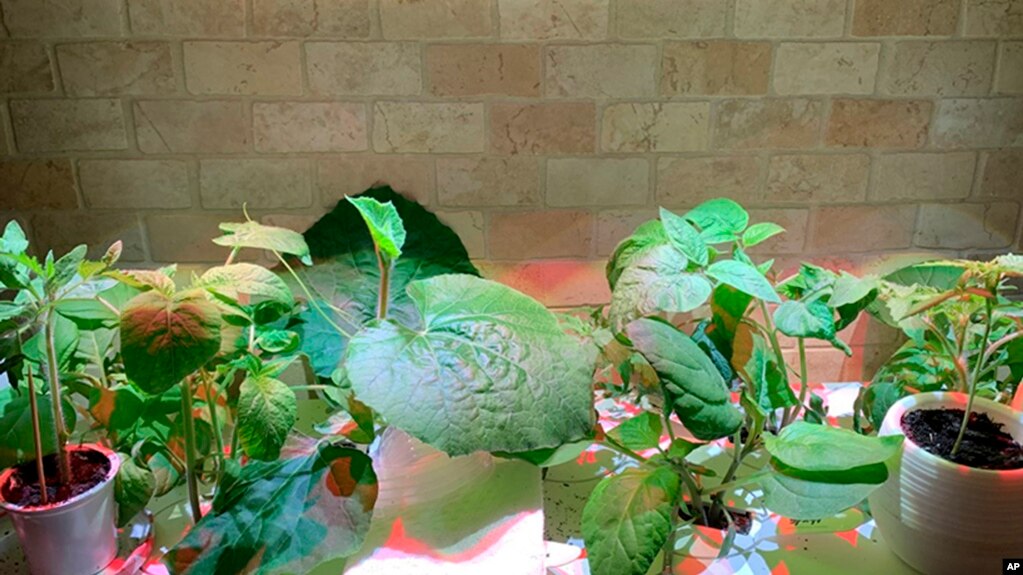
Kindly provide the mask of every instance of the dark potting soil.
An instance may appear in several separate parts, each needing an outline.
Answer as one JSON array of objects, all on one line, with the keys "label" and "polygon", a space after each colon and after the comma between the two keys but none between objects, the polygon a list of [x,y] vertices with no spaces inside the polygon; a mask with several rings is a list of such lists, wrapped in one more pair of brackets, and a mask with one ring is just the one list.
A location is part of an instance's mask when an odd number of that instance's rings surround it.
[{"label": "dark potting soil", "polygon": [[[110,471],[110,462],[104,454],[91,450],[75,450],[69,452],[72,476],[70,484],[58,484],[57,455],[49,455],[43,458],[47,487],[48,505],[65,501],[88,490],[102,482]],[[7,483],[1,487],[4,500],[23,507],[38,507],[42,505],[41,491],[39,486],[36,462],[34,460],[18,465]]]},{"label": "dark potting soil", "polygon": [[[718,529],[724,531],[728,529],[728,520],[724,512],[719,507],[708,510],[707,519],[705,522],[702,515],[698,516],[694,524],[696,525]],[[753,524],[753,520],[752,513],[748,511],[742,511],[729,508],[729,514],[730,514],[737,533],[745,535],[749,533]],[[688,521],[692,518],[685,512],[679,509],[679,515],[684,521]]]},{"label": "dark potting soil", "polygon": [[1006,470],[1023,468],[1023,447],[1002,429],[1002,424],[992,421],[987,414],[972,412],[960,448],[954,457],[951,453],[964,415],[964,409],[923,409],[908,412],[902,416],[901,427],[907,437],[930,453],[952,462],[979,469]]}]

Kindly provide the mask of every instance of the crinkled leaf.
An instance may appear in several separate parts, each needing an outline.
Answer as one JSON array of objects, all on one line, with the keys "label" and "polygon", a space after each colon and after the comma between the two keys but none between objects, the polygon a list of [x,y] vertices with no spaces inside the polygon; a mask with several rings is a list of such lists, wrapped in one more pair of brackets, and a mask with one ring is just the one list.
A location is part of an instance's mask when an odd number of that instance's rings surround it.
[{"label": "crinkled leaf", "polygon": [[[347,332],[353,333],[375,318],[380,273],[372,239],[358,210],[347,201],[340,201],[332,212],[327,214],[304,234],[316,263],[314,267],[296,270],[321,301],[320,308]],[[388,317],[410,328],[421,327],[422,321],[405,289],[409,282],[448,273],[478,274],[458,236],[422,206],[397,194],[387,186],[368,190],[362,196],[393,204],[408,230],[402,256],[394,265],[390,279]],[[309,357],[315,373],[321,377],[329,377],[344,354],[348,341],[314,309],[308,308],[301,315],[302,349]],[[343,310],[340,315],[326,307],[324,301]]]},{"label": "crinkled leaf", "polygon": [[629,469],[620,474],[605,478],[597,485],[584,508],[582,516],[582,532],[586,545],[590,572],[594,575],[645,575],[667,540],[671,530],[671,515],[680,496],[680,477],[669,467]]},{"label": "crinkled leaf", "polygon": [[765,506],[772,511],[793,519],[806,520],[824,519],[841,512],[857,504],[867,497],[879,485],[873,484],[840,484],[809,481],[779,473],[771,473],[761,480]]},{"label": "crinkled leaf", "polygon": [[212,240],[216,245],[235,248],[250,248],[266,250],[296,256],[307,265],[312,265],[308,246],[300,233],[288,229],[265,225],[252,221],[242,223],[232,222],[221,223],[219,227],[226,234]]},{"label": "crinkled leaf", "polygon": [[669,240],[664,227],[659,220],[650,220],[639,226],[632,235],[619,243],[609,260],[606,267],[606,274],[611,290],[615,289],[620,276],[627,267],[631,266],[634,260],[642,256],[648,251],[655,247],[668,244]]},{"label": "crinkled leaf", "polygon": [[480,450],[517,452],[557,446],[586,436],[593,426],[591,388],[596,349],[562,332],[556,317],[535,300],[501,284],[466,275],[445,275],[411,283],[406,290],[424,319],[424,328],[415,331],[393,321],[375,322],[355,336],[348,346],[347,375],[359,399],[381,414],[389,423],[454,456]]},{"label": "crinkled leaf", "polygon": [[609,317],[616,330],[620,330],[633,319],[659,313],[682,313],[690,311],[705,303],[711,294],[712,286],[702,275],[684,272],[687,261],[684,255],[673,247],[665,244],[653,247],[634,259],[621,273],[613,291]]},{"label": "crinkled leaf", "polygon": [[214,267],[206,271],[194,285],[214,292],[232,299],[238,299],[240,294],[262,297],[281,302],[287,303],[294,300],[290,289],[281,277],[261,266],[248,263],[236,263],[230,265]]},{"label": "crinkled leaf", "polygon": [[29,243],[24,232],[16,220],[10,220],[5,227],[4,233],[0,238],[0,253],[16,255],[22,254],[29,248]]},{"label": "crinkled leaf", "polygon": [[149,502],[155,491],[156,483],[153,473],[148,469],[137,464],[128,454],[118,453],[121,463],[115,482],[114,492],[117,505],[117,526],[122,527],[129,523]]},{"label": "crinkled leaf", "polygon": [[255,575],[286,573],[306,573],[325,561],[350,556],[360,549],[368,531],[378,492],[377,480],[369,456],[355,449],[325,444],[316,448],[310,453],[271,462],[254,461],[227,474],[214,500],[212,508],[166,556],[164,561],[171,573],[197,575],[248,573]]},{"label": "crinkled leaf", "polygon": [[634,450],[642,450],[655,448],[659,445],[663,428],[663,423],[657,414],[650,412],[645,412],[626,420],[608,432],[608,436],[618,441],[628,448]]},{"label": "crinkled leaf", "polygon": [[753,225],[746,229],[742,236],[742,242],[745,247],[752,247],[761,243],[774,236],[785,232],[784,228],[777,224],[769,222],[761,222]]},{"label": "crinkled leaf", "polygon": [[709,251],[706,243],[701,237],[699,232],[682,217],[668,210],[660,208],[660,217],[664,230],[672,244],[690,260],[701,266],[706,266],[709,261]]},{"label": "crinkled leaf", "polygon": [[[29,398],[26,391],[20,393],[10,388],[2,388],[0,392],[0,469],[4,469],[25,461],[35,460],[34,438]],[[50,454],[56,451],[51,403],[49,395],[37,395],[43,454]],[[76,421],[75,411],[71,403],[63,399],[63,414],[67,429],[73,429]],[[37,386],[43,383],[37,380]]]},{"label": "crinkled leaf", "polygon": [[738,203],[726,198],[717,198],[702,203],[688,212],[685,217],[700,227],[701,235],[707,243],[712,244],[733,241],[741,235],[749,223],[749,215]]},{"label": "crinkled leaf", "polygon": [[185,292],[171,296],[158,291],[148,291],[137,296],[128,303],[121,315],[121,331],[122,355],[126,373],[131,380],[147,393],[156,394],[163,392],[211,360],[220,348],[220,315],[216,307],[198,291]]},{"label": "crinkled leaf", "polygon": [[764,435],[765,447],[770,454],[786,466],[805,471],[844,471],[860,467],[886,462],[898,454],[901,448],[903,437],[899,435],[880,437],[870,437],[861,435],[849,430],[803,422],[795,422],[781,430],[777,435]]},{"label": "crinkled leaf", "polygon": [[776,409],[790,407],[798,404],[798,400],[790,386],[783,366],[779,366],[770,351],[763,337],[757,334],[752,334],[753,342],[750,357],[745,366],[745,372],[752,382],[754,387],[757,404],[764,410],[769,412]]},{"label": "crinkled leaf", "polygon": [[376,246],[388,261],[397,260],[402,252],[402,248],[406,239],[406,231],[403,225],[401,218],[393,204],[389,202],[380,202],[370,197],[347,197],[348,202],[356,207],[366,224]]},{"label": "crinkled leaf", "polygon": [[770,303],[780,303],[781,300],[770,283],[758,269],[748,264],[735,260],[720,260],[710,265],[707,269],[707,274],[714,279],[733,288]]},{"label": "crinkled leaf", "polygon": [[240,385],[238,404],[238,433],[241,446],[247,455],[257,460],[273,460],[277,458],[297,418],[297,401],[294,392],[284,383],[276,379],[268,377],[248,377]]},{"label": "crinkled leaf", "polygon": [[711,361],[691,338],[666,322],[648,318],[634,321],[626,329],[627,334],[634,345],[652,365],[661,379],[674,410],[688,430],[699,439],[711,440],[727,436],[735,432],[743,422],[742,413],[730,401],[730,393],[721,375]]}]

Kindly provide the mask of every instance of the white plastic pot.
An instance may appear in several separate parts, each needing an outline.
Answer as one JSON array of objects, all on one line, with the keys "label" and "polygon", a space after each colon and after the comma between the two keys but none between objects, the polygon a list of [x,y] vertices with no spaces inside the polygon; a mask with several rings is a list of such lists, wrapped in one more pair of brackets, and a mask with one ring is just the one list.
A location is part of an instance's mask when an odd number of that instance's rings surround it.
[{"label": "white plastic pot", "polygon": [[[978,469],[950,462],[928,452],[907,438],[899,461],[886,483],[869,497],[871,511],[888,547],[906,563],[927,575],[1000,572],[1003,558],[1023,557],[1023,469],[1002,471]],[[957,393],[934,392],[909,396],[895,403],[887,413],[880,430],[880,435],[902,434],[901,420],[906,412],[921,409],[966,408],[967,396]],[[1023,415],[1003,405],[978,398],[973,403],[973,412],[985,413],[1018,441],[1023,441]]]},{"label": "white plastic pot", "polygon": [[[101,571],[113,560],[117,553],[114,490],[114,482],[120,463],[117,454],[101,446],[89,444],[78,446],[68,446],[69,451],[95,451],[107,456],[111,467],[104,481],[89,490],[63,502],[41,507],[22,507],[6,501],[0,496],[0,507],[9,513],[33,575],[92,575]],[[0,476],[0,485],[6,485],[14,469],[7,469]]]}]

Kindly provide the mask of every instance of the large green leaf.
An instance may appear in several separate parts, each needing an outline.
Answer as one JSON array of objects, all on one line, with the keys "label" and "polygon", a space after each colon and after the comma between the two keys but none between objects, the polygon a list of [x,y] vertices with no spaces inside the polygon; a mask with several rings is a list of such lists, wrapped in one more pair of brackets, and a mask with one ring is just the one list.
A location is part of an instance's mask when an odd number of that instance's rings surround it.
[{"label": "large green leaf", "polygon": [[773,457],[785,465],[800,470],[815,472],[840,472],[871,465],[885,463],[900,452],[903,436],[867,437],[848,430],[824,425],[818,425],[800,421],[787,426],[777,435],[764,435],[766,449]]},{"label": "large green leaf", "polygon": [[594,575],[645,575],[657,555],[665,544],[671,531],[671,518],[680,496],[680,478],[670,467],[628,469],[622,473],[605,478],[597,485],[584,508],[582,516],[582,532],[586,545],[590,571]]},{"label": "large green leaf", "polygon": [[306,454],[270,462],[254,461],[238,469],[234,467],[221,483],[211,510],[166,556],[164,561],[172,574],[187,573],[191,575],[307,573],[322,562],[351,555],[360,549],[369,527],[378,492],[377,480],[369,456],[355,449],[324,444]]},{"label": "large green leaf", "polygon": [[660,417],[656,414],[651,412],[645,412],[626,420],[616,427],[607,432],[608,436],[630,449],[635,450],[651,449],[659,446],[663,428],[663,424]]},{"label": "large green leaf", "polygon": [[685,256],[671,245],[664,244],[652,247],[634,259],[621,273],[614,288],[609,314],[613,326],[619,331],[632,320],[649,315],[661,313],[682,313],[690,311],[705,303],[712,293],[712,285],[703,275],[684,272],[687,262]]},{"label": "large green leaf", "polygon": [[779,331],[790,337],[819,339],[829,341],[835,337],[835,325],[831,309],[824,303],[819,300],[808,302],[789,300],[780,304],[774,313],[774,322]]},{"label": "large green leaf", "polygon": [[261,266],[248,263],[238,263],[210,268],[193,284],[232,299],[238,299],[240,294],[263,297],[288,304],[294,300],[290,289],[281,277]]},{"label": "large green leaf", "polygon": [[236,248],[250,248],[266,250],[298,257],[304,263],[311,264],[309,249],[301,234],[289,229],[265,225],[252,221],[247,221],[241,223],[233,222],[221,223],[219,227],[226,234],[213,239],[214,243],[221,246]]},{"label": "large green leaf", "polygon": [[422,330],[410,329],[393,321],[374,322],[352,339],[347,352],[347,375],[358,398],[378,412],[391,424],[454,456],[480,450],[516,452],[552,447],[584,437],[592,429],[592,378],[596,350],[563,332],[555,315],[531,298],[501,284],[466,275],[446,275],[411,283],[406,290],[425,320]]},{"label": "large green leaf", "polygon": [[659,220],[650,220],[639,226],[632,235],[619,243],[609,260],[606,267],[606,273],[610,288],[615,289],[619,278],[623,271],[632,264],[634,260],[640,257],[654,247],[668,244],[669,240],[664,227]]},{"label": "large green leaf", "polygon": [[375,245],[387,261],[392,261],[398,259],[402,252],[402,248],[406,239],[406,231],[395,207],[391,202],[380,202],[370,197],[348,197],[347,200],[356,207],[366,224]]},{"label": "large green leaf", "polygon": [[119,319],[117,312],[96,299],[78,298],[65,298],[57,301],[54,305],[54,309],[62,316],[72,321],[80,328],[84,330],[91,330],[103,327],[107,328],[116,326]]},{"label": "large green leaf", "polygon": [[[349,201],[342,201],[304,234],[316,263],[313,267],[297,271],[319,299],[341,309],[340,315],[320,303],[320,307],[334,321],[351,334],[375,318],[380,272],[372,238],[358,210]],[[411,328],[421,326],[422,321],[404,288],[412,281],[449,273],[478,274],[458,236],[422,206],[401,196],[388,187],[377,187],[358,196],[392,203],[406,228],[406,237],[400,258],[391,270],[388,312],[388,317]],[[346,349],[348,339],[339,334],[314,308],[302,312],[302,349],[310,358],[315,374],[329,378]]]},{"label": "large green leaf", "polygon": [[799,520],[815,520],[830,517],[857,504],[867,497],[879,485],[873,484],[848,484],[826,483],[805,480],[780,473],[773,473],[766,476],[760,483],[764,493],[764,503],[767,508],[786,517]]},{"label": "large green leaf", "polygon": [[736,260],[720,260],[710,265],[707,270],[708,275],[718,281],[750,295],[770,303],[780,303],[780,299],[771,284],[757,268],[744,262]]},{"label": "large green leaf", "polygon": [[930,287],[943,291],[954,288],[965,271],[964,266],[944,261],[926,262],[913,264],[899,269],[884,276],[884,280],[904,286],[921,286]]},{"label": "large green leaf", "polygon": [[682,217],[661,207],[660,212],[660,218],[665,231],[672,244],[684,254],[688,259],[701,266],[706,266],[709,261],[709,252],[707,244],[701,237],[699,232]]},{"label": "large green leaf", "polygon": [[678,416],[689,431],[699,439],[712,440],[733,434],[741,425],[744,420],[741,411],[730,402],[730,393],[720,373],[708,357],[691,338],[673,326],[660,320],[646,318],[635,321],[628,325],[626,331],[634,346],[651,364],[660,378]]},{"label": "large green leaf", "polygon": [[[19,393],[8,387],[0,390],[0,469],[10,467],[18,463],[35,459],[34,437],[28,392]],[[43,455],[52,453],[56,451],[51,403],[49,395],[37,395]],[[67,429],[73,429],[76,421],[75,411],[72,405],[65,399],[63,403],[63,414]]]},{"label": "large green leaf", "polygon": [[213,358],[220,346],[220,315],[215,305],[208,301],[200,291],[184,292],[170,296],[158,291],[148,291],[137,296],[128,303],[121,315],[122,356],[127,376],[146,393],[158,394],[171,387]]},{"label": "large green leaf", "polygon": [[277,458],[297,417],[297,403],[295,394],[285,383],[270,377],[248,377],[241,383],[238,401],[238,426],[237,431],[241,445],[247,455],[255,459],[264,460],[273,460]]},{"label": "large green leaf", "polygon": [[688,212],[685,217],[699,226],[701,230],[701,235],[707,243],[712,244],[737,240],[749,224],[749,215],[738,203],[726,198],[717,198],[702,203]]}]

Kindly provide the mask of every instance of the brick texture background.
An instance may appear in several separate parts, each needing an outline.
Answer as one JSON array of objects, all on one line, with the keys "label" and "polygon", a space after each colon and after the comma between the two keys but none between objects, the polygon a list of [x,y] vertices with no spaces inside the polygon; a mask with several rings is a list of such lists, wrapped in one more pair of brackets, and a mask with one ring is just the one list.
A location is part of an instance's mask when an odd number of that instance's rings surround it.
[{"label": "brick texture background", "polygon": [[427,204],[458,231],[485,271],[558,306],[606,301],[602,262],[615,244],[661,205],[682,210],[712,196],[730,196],[789,229],[761,251],[789,265],[803,258],[858,264],[885,254],[928,250],[962,256],[1021,249],[1023,186],[1023,0],[0,0],[0,211],[25,223],[38,246],[59,249],[123,238],[126,259],[145,265],[169,261],[200,264],[220,260],[224,253],[208,242],[220,220],[238,219],[243,202],[263,221],[302,229],[343,196],[383,181]]}]

